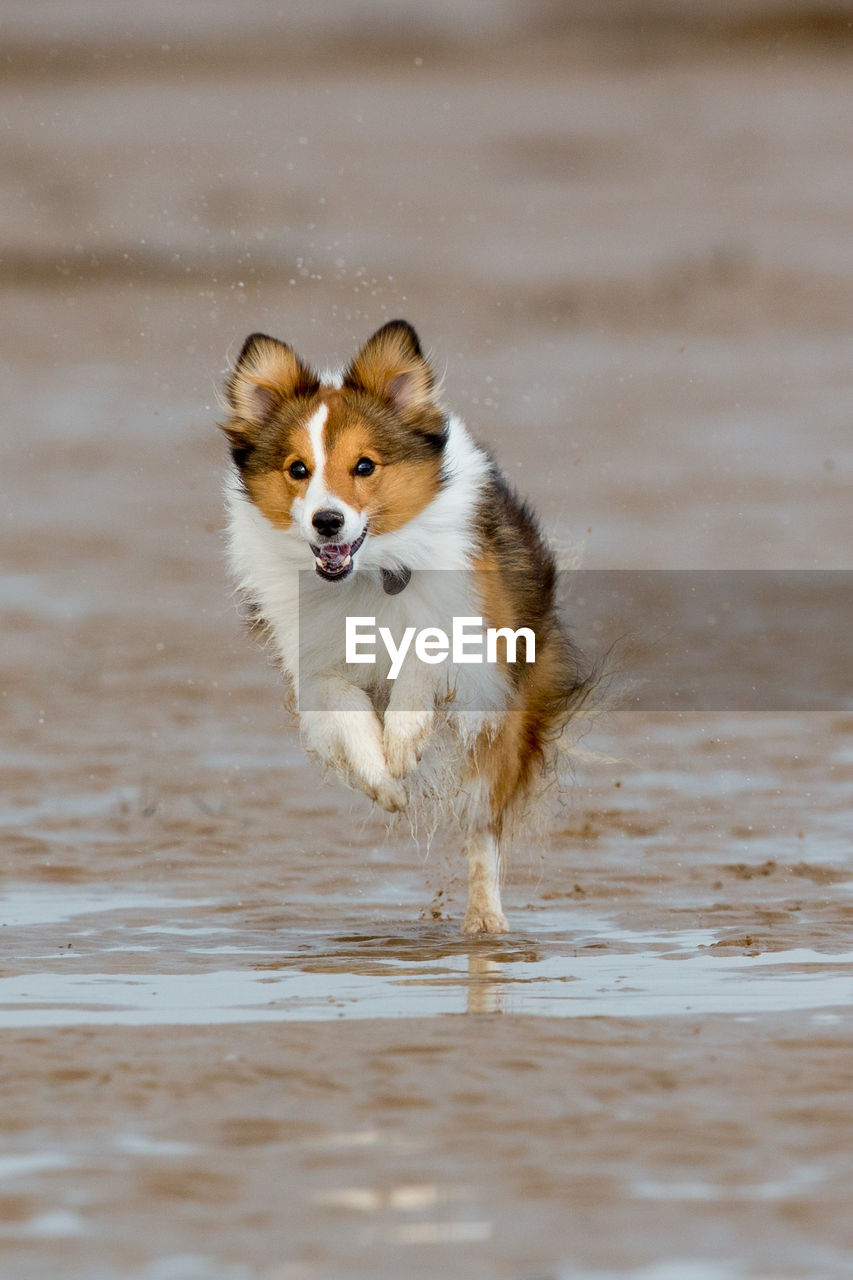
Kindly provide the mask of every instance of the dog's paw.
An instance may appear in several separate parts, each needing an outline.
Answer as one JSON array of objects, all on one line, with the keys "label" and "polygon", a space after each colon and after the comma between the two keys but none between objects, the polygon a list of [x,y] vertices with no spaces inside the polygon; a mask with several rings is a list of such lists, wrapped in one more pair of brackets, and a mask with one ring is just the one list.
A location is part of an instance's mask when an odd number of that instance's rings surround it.
[{"label": "dog's paw", "polygon": [[434,716],[432,710],[403,710],[387,709],[384,720],[384,750],[389,772],[395,778],[405,778],[416,768],[424,751],[432,731]]},{"label": "dog's paw", "polygon": [[407,806],[408,798],[406,790],[402,783],[389,775],[377,779],[360,781],[360,785],[371,800],[390,813],[402,812]]},{"label": "dog's paw", "polygon": [[461,929],[463,933],[470,936],[502,934],[509,932],[509,924],[506,917],[501,911],[474,909],[468,908]]}]

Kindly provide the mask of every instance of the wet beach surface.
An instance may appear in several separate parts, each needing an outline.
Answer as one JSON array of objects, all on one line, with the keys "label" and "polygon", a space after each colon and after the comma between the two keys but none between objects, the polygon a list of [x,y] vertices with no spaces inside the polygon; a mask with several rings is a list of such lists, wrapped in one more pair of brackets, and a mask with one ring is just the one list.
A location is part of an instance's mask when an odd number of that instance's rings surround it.
[{"label": "wet beach surface", "polygon": [[584,569],[849,569],[853,150],[849,126],[851,50],[841,7],[729,6],[711,22],[701,5],[653,4],[641,28],[619,7],[554,6],[398,7],[394,23],[335,4],[278,18],[263,7],[136,5],[130,31],[85,2],[9,7],[0,108],[6,132],[0,268],[3,402],[2,759],[0,1275],[11,1280],[386,1280],[443,1275],[521,1280],[716,1280],[849,1275],[853,1250],[853,862],[851,856],[853,703],[818,710],[618,711],[590,730],[569,807],[543,839],[517,842],[504,894],[513,932],[498,940],[463,940],[464,871],[452,831],[424,847],[305,761],[283,710],[274,666],[242,631],[223,570],[217,384],[246,332],[260,328],[292,341],[316,364],[344,358],[385,318],[411,318],[445,371],[447,399],[494,450],[568,559],[580,546]]}]

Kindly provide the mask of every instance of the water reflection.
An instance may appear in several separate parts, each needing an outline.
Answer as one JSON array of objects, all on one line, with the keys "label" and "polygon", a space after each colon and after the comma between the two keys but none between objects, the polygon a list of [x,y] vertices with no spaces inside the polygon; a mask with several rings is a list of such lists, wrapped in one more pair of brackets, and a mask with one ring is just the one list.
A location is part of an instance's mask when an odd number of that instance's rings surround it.
[{"label": "water reflection", "polygon": [[853,951],[836,954],[807,949],[755,952],[719,947],[714,930],[633,931],[582,909],[529,916],[529,931],[474,942],[459,935],[454,924],[394,926],[386,931],[332,933],[318,928],[284,931],[274,925],[222,924],[216,903],[174,901],[133,893],[64,889],[61,903],[51,888],[28,887],[25,894],[0,897],[0,918],[18,973],[10,967],[0,981],[0,1027],[99,1025],[208,1025],[248,1022],[427,1017],[451,1014],[569,1017],[663,1017],[717,1013],[744,1017],[767,1011],[807,1009],[817,1018],[844,1017],[853,1006]]},{"label": "water reflection", "polygon": [[472,1014],[492,1014],[504,1012],[503,996],[505,979],[502,968],[498,961],[472,950],[468,958],[468,973],[469,979],[467,1001],[467,1013]]},{"label": "water reflection", "polygon": [[0,1027],[98,1025],[213,1025],[226,1023],[379,1018],[420,1018],[462,1013],[479,1015],[521,1014],[555,1017],[664,1017],[718,1013],[745,1017],[763,1012],[802,1009],[849,1011],[853,1005],[853,952],[834,955],[802,950],[754,955],[720,955],[708,952],[674,958],[671,953],[591,950],[583,955],[549,954],[535,960],[501,960],[475,950],[422,962],[391,959],[347,966],[340,957],[328,956],[259,966],[174,973],[103,973],[73,962],[52,971],[0,978]]}]

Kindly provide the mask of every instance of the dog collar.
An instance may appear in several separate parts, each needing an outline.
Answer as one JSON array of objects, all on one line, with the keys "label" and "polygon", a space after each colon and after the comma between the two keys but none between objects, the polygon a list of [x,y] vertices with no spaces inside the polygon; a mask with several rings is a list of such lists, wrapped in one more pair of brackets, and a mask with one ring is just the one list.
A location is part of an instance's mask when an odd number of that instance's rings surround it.
[{"label": "dog collar", "polygon": [[383,589],[386,594],[391,595],[395,595],[401,593],[407,586],[411,578],[411,570],[405,567],[399,570],[394,570],[382,569],[381,572]]}]

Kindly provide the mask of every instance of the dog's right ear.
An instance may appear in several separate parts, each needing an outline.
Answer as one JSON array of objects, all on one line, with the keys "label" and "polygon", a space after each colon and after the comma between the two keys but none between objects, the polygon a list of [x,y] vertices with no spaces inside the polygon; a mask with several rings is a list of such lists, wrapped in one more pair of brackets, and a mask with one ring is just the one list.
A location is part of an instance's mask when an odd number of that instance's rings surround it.
[{"label": "dog's right ear", "polygon": [[223,428],[232,440],[235,436],[245,438],[251,435],[251,428],[263,425],[277,405],[290,398],[313,395],[320,387],[319,379],[308,366],[303,363],[290,346],[261,333],[254,333],[246,339],[235,366],[226,384],[228,402],[237,420],[229,422]]}]

